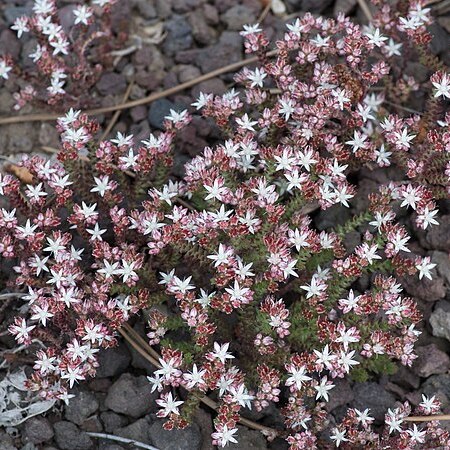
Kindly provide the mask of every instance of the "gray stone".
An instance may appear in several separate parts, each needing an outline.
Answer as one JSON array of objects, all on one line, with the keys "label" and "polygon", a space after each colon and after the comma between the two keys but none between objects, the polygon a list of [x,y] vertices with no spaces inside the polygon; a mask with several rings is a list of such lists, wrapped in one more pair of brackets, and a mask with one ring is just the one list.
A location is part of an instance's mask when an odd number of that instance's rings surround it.
[{"label": "gray stone", "polygon": [[0,92],[0,113],[3,114],[11,114],[13,110],[14,109],[12,109],[15,103],[15,101],[12,95],[9,91],[5,89],[1,89]]},{"label": "gray stone", "polygon": [[105,405],[114,412],[128,415],[134,418],[138,418],[156,409],[155,401],[158,397],[158,393],[151,393],[151,385],[145,376],[136,377],[129,374],[123,374],[111,387],[105,400]]},{"label": "gray stone", "polygon": [[148,114],[148,119],[151,126],[158,129],[162,130],[163,128],[164,117],[170,114],[170,109],[176,109],[175,104],[168,100],[164,98],[155,101],[151,103]]},{"label": "gray stone", "polygon": [[136,4],[139,12],[143,18],[147,19],[151,19],[155,18],[159,15],[158,14],[155,7],[152,2],[150,2],[147,0],[138,0]]},{"label": "gray stone", "polygon": [[146,45],[134,53],[132,59],[133,63],[137,66],[143,66],[147,68],[152,72],[157,72],[164,69],[165,65],[164,60],[162,54],[158,48],[154,45]]},{"label": "gray stone", "polygon": [[320,231],[332,228],[334,228],[338,225],[342,225],[351,218],[350,210],[340,205],[334,205],[329,208],[325,210],[320,210],[317,215],[315,219],[315,223],[317,227]]},{"label": "gray stone", "polygon": [[441,351],[434,343],[426,346],[417,347],[415,351],[419,357],[414,362],[412,369],[418,376],[427,378],[431,375],[442,374],[446,372],[450,369],[450,359],[445,352]]},{"label": "gray stone", "polygon": [[434,276],[431,281],[425,277],[420,280],[417,275],[405,276],[398,279],[407,293],[412,296],[428,302],[436,301],[445,297],[446,291],[442,277]]},{"label": "gray stone", "polygon": [[103,427],[102,423],[99,418],[98,415],[93,415],[85,420],[81,425],[80,427],[83,431],[90,432],[101,432],[103,431]]},{"label": "gray stone", "polygon": [[406,74],[414,77],[417,81],[418,82],[425,82],[429,79],[430,75],[429,70],[425,66],[421,64],[417,61],[412,60],[407,63],[405,71]]},{"label": "gray stone", "polygon": [[151,444],[152,440],[149,435],[149,423],[145,418],[141,418],[127,426],[119,429],[115,430],[115,434],[124,438],[131,439],[147,444]]},{"label": "gray stone", "polygon": [[193,98],[197,99],[201,91],[206,94],[211,93],[217,95],[221,95],[225,93],[227,89],[225,83],[219,78],[212,78],[212,79],[204,81],[198,84],[192,88],[191,93]]},{"label": "gray stone", "polygon": [[343,13],[347,15],[354,9],[357,3],[357,0],[336,0],[336,2],[334,6],[333,15],[335,16],[339,13]]},{"label": "gray stone", "polygon": [[242,38],[238,33],[226,31],[222,33],[218,43],[210,47],[203,53],[203,57],[199,60],[200,67],[204,73],[211,71],[220,67],[240,60],[242,55],[243,43]]},{"label": "gray stone", "polygon": [[214,130],[213,129],[213,125],[210,119],[198,116],[194,116],[192,120],[192,123],[195,128],[196,131],[199,136],[206,137],[212,134]]},{"label": "gray stone", "polygon": [[151,91],[157,88],[161,83],[165,76],[165,74],[163,71],[157,72],[152,72],[148,69],[141,68],[136,71],[135,80],[139,87],[143,88]]},{"label": "gray stone", "polygon": [[220,14],[222,14],[232,7],[237,3],[236,0],[214,0],[214,5]]},{"label": "gray stone", "polygon": [[190,25],[192,29],[192,34],[194,38],[199,44],[204,45],[210,45],[214,43],[217,39],[217,33],[214,28],[210,27],[207,22],[201,10],[196,10],[188,15],[188,20]]},{"label": "gray stone", "polygon": [[193,65],[182,65],[178,66],[178,81],[181,83],[187,82],[200,76],[201,74],[200,70],[195,66]]},{"label": "gray stone", "polygon": [[99,407],[99,404],[94,394],[90,391],[81,391],[79,390],[74,392],[75,396],[65,407],[65,418],[70,421],[78,425],[80,425],[89,417],[96,412]]},{"label": "gray stone", "polygon": [[344,246],[346,250],[349,254],[353,252],[356,247],[361,244],[361,234],[357,231],[351,231],[344,236],[343,241]]},{"label": "gray stone", "polygon": [[194,420],[199,427],[202,437],[202,443],[201,450],[214,450],[216,447],[212,445],[211,439],[211,435],[213,432],[213,423],[211,415],[202,408],[198,408],[194,416]]},{"label": "gray stone", "polygon": [[384,417],[389,407],[390,409],[395,403],[395,397],[384,389],[382,386],[374,382],[367,382],[365,383],[355,383],[353,390],[355,398],[351,405],[361,410],[368,408],[370,409],[370,415],[379,423],[384,422]]},{"label": "gray stone", "polygon": [[35,38],[31,38],[26,41],[22,42],[22,47],[20,53],[20,63],[22,70],[35,70],[37,65],[33,61],[28,55],[36,50],[38,42]]},{"label": "gray stone", "polygon": [[438,251],[433,251],[431,255],[431,259],[433,263],[437,264],[436,269],[438,273],[444,280],[448,289],[450,286],[450,258],[449,254],[444,252]]},{"label": "gray stone", "polygon": [[302,0],[301,5],[301,10],[313,13],[320,13],[326,9],[332,2],[334,0]]},{"label": "gray stone", "polygon": [[450,45],[450,36],[438,23],[434,23],[429,26],[429,31],[433,38],[430,44],[430,48],[433,53],[438,54],[445,52],[448,52]]},{"label": "gray stone", "polygon": [[432,226],[428,231],[425,238],[426,242],[431,249],[446,251],[446,252],[450,251],[450,215],[444,215],[438,218],[439,226]]},{"label": "gray stone", "polygon": [[79,429],[76,425],[70,422],[65,421],[61,421],[54,424],[55,436],[55,440],[57,444],[61,450],[89,450],[93,448],[93,442],[91,438],[84,432]]},{"label": "gray stone", "polygon": [[21,44],[18,39],[16,35],[12,30],[7,29],[0,32],[0,55],[6,54],[11,56],[15,60],[17,60],[20,54]]},{"label": "gray stone", "polygon": [[130,352],[125,344],[121,343],[119,346],[107,349],[101,350],[98,357],[99,366],[97,370],[96,377],[101,378],[118,376],[124,372],[130,364],[131,358]]},{"label": "gray stone", "polygon": [[33,417],[26,421],[24,427],[24,436],[27,442],[34,444],[38,444],[43,443],[53,438],[54,434],[53,429],[50,423],[46,418],[38,416],[39,417]]},{"label": "gray stone", "polygon": [[168,56],[172,56],[179,52],[190,48],[193,42],[192,32],[191,27],[187,21],[183,16],[175,15],[165,23],[165,31],[167,32],[167,36],[162,45],[165,52]]},{"label": "gray stone", "polygon": [[71,4],[58,8],[57,12],[59,20],[63,29],[65,33],[69,33],[74,24],[74,16],[73,11],[75,10],[76,6],[75,4]]},{"label": "gray stone", "polygon": [[119,428],[126,426],[128,421],[127,421],[126,417],[110,411],[105,411],[100,414],[100,418],[103,424],[104,428],[106,432],[111,432]]},{"label": "gray stone", "polygon": [[202,71],[204,73],[217,69],[225,65],[239,61],[242,57],[243,42],[241,37],[238,32],[224,31],[221,36],[218,43],[203,49],[194,49],[181,52],[175,55],[176,62],[187,64],[195,62]]},{"label": "gray stone", "polygon": [[[145,139],[147,139],[150,133],[150,129],[147,119],[136,124],[131,125],[129,129],[130,129],[130,133],[134,135],[135,137],[135,142],[140,142]],[[133,367],[133,355],[132,358],[132,363],[131,363]],[[137,353],[135,350],[133,352]]]},{"label": "gray stone", "polygon": [[100,442],[98,450],[127,450],[126,448],[117,444],[113,444],[104,442]]},{"label": "gray stone", "polygon": [[138,85],[136,84],[135,83],[132,87],[130,95],[130,99],[133,100],[139,99],[144,97],[146,93],[146,90]]},{"label": "gray stone", "polygon": [[203,5],[203,12],[206,22],[210,25],[217,25],[219,22],[219,15],[217,9],[212,5],[208,3],[207,3]]},{"label": "gray stone", "polygon": [[267,449],[267,441],[265,437],[260,432],[255,430],[251,430],[245,427],[238,426],[238,431],[236,435],[238,442],[237,444],[233,444],[232,448],[236,450],[248,450],[246,449],[262,450]]},{"label": "gray stone", "polygon": [[221,21],[227,25],[227,29],[233,31],[241,31],[244,25],[253,23],[256,21],[256,17],[255,12],[251,9],[244,5],[237,4],[232,7],[225,12],[221,17]]},{"label": "gray stone", "polygon": [[165,19],[170,16],[171,12],[171,3],[166,0],[156,0],[155,3],[156,8],[158,16],[158,18],[163,19]]},{"label": "gray stone", "polygon": [[111,9],[111,30],[121,30],[128,29],[130,25],[131,13],[131,9],[132,3],[131,1],[119,2],[115,2],[114,6]]},{"label": "gray stone", "polygon": [[437,20],[438,24],[442,27],[449,33],[450,33],[450,15],[446,15],[448,16],[442,16],[437,18]]},{"label": "gray stone", "polygon": [[446,301],[440,301],[436,306],[435,310],[432,313],[429,320],[432,330],[433,336],[448,339],[446,340],[450,341],[450,303]]},{"label": "gray stone", "polygon": [[22,16],[28,16],[32,15],[32,7],[30,6],[7,6],[9,7],[5,7],[3,11],[3,15],[8,25],[12,25],[16,19]]},{"label": "gray stone", "polygon": [[124,66],[122,70],[122,73],[125,77],[126,81],[128,84],[134,81],[134,79],[136,71],[135,67],[133,64],[129,63]]},{"label": "gray stone", "polygon": [[164,89],[169,89],[178,85],[179,84],[178,81],[176,72],[170,71],[167,73],[166,73],[163,81],[163,85]]},{"label": "gray stone", "polygon": [[2,126],[2,131],[0,134],[0,144],[1,148],[6,149],[6,153],[27,153],[31,151],[35,142],[37,141],[37,136],[36,127],[34,127],[32,123],[21,123],[19,124],[14,124]]},{"label": "gray stone", "polygon": [[144,105],[140,105],[130,109],[130,115],[134,123],[138,122],[147,118],[147,109]]},{"label": "gray stone", "polygon": [[17,448],[13,445],[13,441],[11,437],[7,433],[0,430],[0,450],[17,450]]},{"label": "gray stone", "polygon": [[422,388],[422,393],[431,398],[434,394],[442,403],[442,408],[445,409],[450,406],[450,374],[442,374],[440,375],[434,375],[430,377],[423,383]]},{"label": "gray stone", "polygon": [[197,135],[196,130],[191,127],[187,127],[180,131],[179,137],[182,144],[184,151],[188,153],[190,156],[194,156],[198,154],[207,144],[205,140]]},{"label": "gray stone", "polygon": [[420,378],[411,371],[411,369],[402,365],[399,365],[397,372],[390,377],[390,380],[401,387],[409,390],[416,389],[420,386]]},{"label": "gray stone", "polygon": [[350,204],[357,214],[364,212],[368,209],[369,203],[369,194],[379,191],[379,183],[370,179],[361,179],[358,184],[357,190],[355,195],[349,202]]},{"label": "gray stone", "polygon": [[185,174],[185,164],[189,162],[192,159],[185,155],[177,155],[174,159],[174,164],[172,168],[173,173],[178,177],[182,178]]},{"label": "gray stone", "polygon": [[148,433],[154,446],[160,449],[181,450],[201,450],[202,439],[199,427],[195,423],[182,430],[175,429],[170,431],[164,430],[163,425],[164,421],[158,420],[152,424],[148,430]]},{"label": "gray stone", "polygon": [[404,399],[407,392],[407,391],[398,385],[394,383],[390,382],[387,382],[384,386],[386,390],[390,392],[396,396],[401,398]]},{"label": "gray stone", "polygon": [[200,5],[203,1],[204,0],[171,0],[173,10],[178,13],[185,13],[191,11]]},{"label": "gray stone", "polygon": [[93,378],[89,383],[88,385],[90,390],[94,392],[97,392],[106,393],[109,389],[112,384],[111,380],[107,378]]},{"label": "gray stone", "polygon": [[100,94],[105,95],[112,94],[114,95],[123,93],[126,89],[127,86],[125,76],[114,72],[107,72],[101,75],[100,80],[96,83],[96,87]]},{"label": "gray stone", "polygon": [[41,124],[39,132],[39,143],[44,146],[58,147],[60,142],[60,135],[56,129],[54,125],[45,122]]},{"label": "gray stone", "polygon": [[337,408],[348,404],[353,401],[354,395],[350,385],[347,380],[336,379],[334,382],[335,386],[332,390],[329,391],[329,401],[325,404],[325,409],[330,412]]}]

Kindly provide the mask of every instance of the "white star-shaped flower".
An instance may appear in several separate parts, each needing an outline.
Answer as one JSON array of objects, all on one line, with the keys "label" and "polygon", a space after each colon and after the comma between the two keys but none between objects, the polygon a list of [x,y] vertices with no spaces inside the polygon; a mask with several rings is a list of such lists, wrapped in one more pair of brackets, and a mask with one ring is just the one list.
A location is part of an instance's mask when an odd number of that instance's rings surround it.
[{"label": "white star-shaped flower", "polygon": [[416,264],[416,267],[419,271],[419,279],[421,280],[424,276],[430,280],[432,280],[431,270],[438,264],[434,263],[431,263],[430,257],[423,257],[420,263]]}]

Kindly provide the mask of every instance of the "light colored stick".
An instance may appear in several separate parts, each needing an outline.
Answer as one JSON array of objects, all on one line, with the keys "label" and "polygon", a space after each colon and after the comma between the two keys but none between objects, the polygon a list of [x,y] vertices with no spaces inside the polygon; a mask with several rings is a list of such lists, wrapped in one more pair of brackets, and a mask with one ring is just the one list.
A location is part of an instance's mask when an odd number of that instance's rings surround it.
[{"label": "light colored stick", "polygon": [[[107,127],[103,133],[100,139],[100,141],[102,141],[106,139],[106,138],[109,134],[116,123],[120,115],[121,111],[122,110],[116,110],[114,114],[109,123]],[[131,82],[128,86],[128,87],[123,97],[122,102],[123,104],[127,101],[130,94],[133,86],[133,82]]]},{"label": "light colored stick", "polygon": [[420,422],[441,421],[449,421],[450,419],[450,415],[433,415],[429,416],[410,416],[403,419],[403,421],[412,422]]},{"label": "light colored stick", "polygon": [[[89,110],[83,112],[90,116],[127,109],[137,106],[148,104],[160,99],[180,92],[186,89],[194,86],[202,82],[226,73],[233,72],[247,65],[258,61],[258,57],[254,56],[228,65],[209,72],[199,77],[160,92],[156,92],[144,98],[122,103],[116,105]],[[0,118],[0,125],[28,122],[42,121],[53,121],[61,117],[63,113],[57,114],[38,114],[22,115]],[[278,54],[278,50],[272,50],[265,54],[269,57]]]},{"label": "light colored stick", "polygon": [[8,299],[13,298],[19,297],[18,298],[22,297],[27,294],[16,292],[14,293],[8,293],[0,294],[0,300]]},{"label": "light colored stick", "polygon": [[366,0],[357,0],[358,3],[362,10],[369,22],[371,22],[373,21],[373,17],[371,12],[366,2]]},{"label": "light colored stick", "polygon": [[269,0],[257,20],[257,23],[261,24],[264,20],[268,14],[272,5],[272,0]]},{"label": "light colored stick", "polygon": [[115,441],[127,444],[131,444],[137,447],[139,447],[148,450],[160,450],[155,447],[150,445],[148,445],[143,443],[132,439],[129,439],[109,434],[93,432],[86,432],[87,435],[93,437],[101,439],[106,439]]}]

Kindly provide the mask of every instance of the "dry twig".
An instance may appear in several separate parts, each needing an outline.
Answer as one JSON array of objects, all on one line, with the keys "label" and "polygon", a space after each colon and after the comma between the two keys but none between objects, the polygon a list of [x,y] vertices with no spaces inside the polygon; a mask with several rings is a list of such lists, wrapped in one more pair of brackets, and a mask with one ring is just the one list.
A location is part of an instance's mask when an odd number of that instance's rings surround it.
[{"label": "dry twig", "polygon": [[449,421],[450,419],[450,415],[433,415],[429,416],[410,416],[403,419],[403,421],[412,422],[420,422],[441,421]]},{"label": "dry twig", "polygon": [[[153,93],[150,95],[140,99],[121,103],[116,105],[83,111],[90,116],[124,110],[137,106],[149,104],[157,100],[180,92],[186,89],[194,86],[202,82],[226,73],[233,72],[247,65],[258,61],[258,57],[254,56],[228,65],[214,70],[194,79],[165,90]],[[0,125],[13,124],[13,123],[53,121],[61,117],[62,113],[56,114],[39,114],[22,115],[0,118]],[[279,50],[273,50],[265,54],[269,57],[276,55]]]},{"label": "dry twig", "polygon": [[8,293],[0,294],[0,300],[4,300],[14,298],[20,298],[27,294],[19,292],[18,292],[11,292],[13,293]]},{"label": "dry twig", "polygon": [[271,8],[272,4],[272,0],[269,0],[265,6],[257,20],[257,23],[261,24],[267,16]]},{"label": "dry twig", "polygon": [[366,17],[369,22],[371,22],[373,21],[373,17],[371,12],[366,1],[367,0],[357,0],[358,3]]},{"label": "dry twig", "polygon": [[129,439],[110,434],[93,432],[86,432],[86,434],[92,437],[100,439],[106,439],[115,441],[130,445],[134,445],[134,446],[148,450],[160,450],[155,447],[135,440],[133,439]]},{"label": "dry twig", "polygon": [[[114,114],[109,123],[107,127],[103,133],[100,139],[100,141],[101,141],[105,140],[108,135],[111,131],[116,123],[121,113],[121,110],[117,110]],[[133,82],[131,82],[128,86],[128,87],[123,97],[122,102],[123,104],[127,101],[130,94],[133,86]]]}]

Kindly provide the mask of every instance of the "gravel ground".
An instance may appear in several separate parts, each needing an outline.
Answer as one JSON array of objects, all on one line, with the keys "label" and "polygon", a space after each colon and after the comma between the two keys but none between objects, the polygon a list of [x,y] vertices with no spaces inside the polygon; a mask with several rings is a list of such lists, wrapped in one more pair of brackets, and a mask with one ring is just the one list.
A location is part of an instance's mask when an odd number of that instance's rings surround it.
[{"label": "gravel ground", "polygon": [[[109,433],[153,445],[162,450],[211,450],[212,415],[206,410],[200,410],[192,427],[182,431],[165,432],[156,416],[155,393],[151,393],[145,375],[152,373],[153,367],[122,341],[120,347],[102,352],[100,369],[97,378],[78,387],[78,394],[68,406],[60,406],[43,415],[35,416],[14,430],[0,430],[0,450],[55,450],[124,450],[131,447],[110,441],[94,439],[88,432]],[[122,17],[131,17],[131,33],[145,39],[143,29],[162,23],[167,36],[160,44],[147,44],[117,62],[114,70],[104,73],[91,93],[95,106],[108,106],[119,102],[130,82],[135,80],[129,99],[138,99],[157,91],[188,81],[224,65],[240,60],[243,56],[242,40],[239,34],[243,24],[255,22],[264,8],[258,0],[129,0],[121,0],[115,10],[115,23],[119,24]],[[401,218],[415,234],[414,252],[429,256],[439,265],[432,281],[407,278],[403,280],[406,292],[417,300],[425,316],[417,352],[419,357],[411,370],[402,368],[394,375],[363,383],[338,382],[339,387],[332,391],[329,409],[338,419],[348,406],[371,409],[375,418],[381,422],[385,410],[397,401],[419,402],[422,393],[437,395],[443,400],[444,412],[450,413],[450,218],[450,201],[440,203],[440,226],[427,231],[415,230],[409,216]],[[222,93],[233,85],[232,74],[204,81],[183,93],[124,111],[110,134],[127,131],[139,137],[147,137],[151,129],[161,129],[163,117],[172,109],[188,107],[200,91]],[[40,146],[58,147],[58,135],[52,123],[25,123],[0,127],[0,154],[9,156],[21,153],[40,152]],[[30,1],[4,0],[0,2],[0,55],[3,49],[25,61],[29,44],[26,40],[18,41],[9,27],[14,19],[30,9]],[[180,165],[217,137],[214,127],[204,119],[197,117],[183,134],[177,161]],[[289,14],[305,11],[330,15],[343,11],[364,20],[355,0],[285,0]],[[377,190],[379,183],[386,180],[387,170],[362,171],[359,175],[360,190],[352,205],[355,212],[365,209],[368,192]],[[448,13],[438,19],[432,30],[435,35],[432,50],[450,64],[449,45],[450,17]],[[258,432],[243,428],[239,431],[240,441],[233,449],[286,449],[288,444],[278,439],[269,445]],[[345,219],[340,210],[332,208],[315,216],[315,224],[320,229],[326,229]],[[0,88],[0,116],[11,115],[13,102],[10,84],[5,83]],[[283,33],[285,21],[269,13],[263,23],[268,35],[274,37]],[[350,250],[361,242],[360,232],[353,232],[346,238],[346,246]],[[261,420],[270,425],[280,420],[271,409]],[[0,349],[11,348],[13,341],[7,336],[0,336]],[[0,322],[7,323],[9,316],[0,310]],[[107,126],[108,117],[99,117],[100,122]],[[396,175],[393,169],[389,177],[394,180]]]}]

